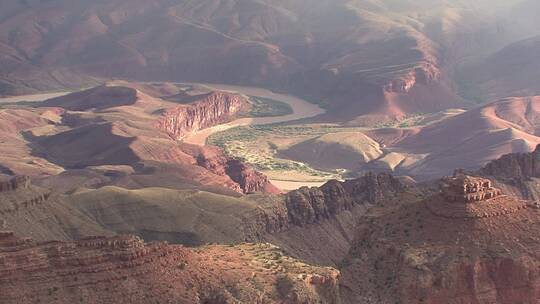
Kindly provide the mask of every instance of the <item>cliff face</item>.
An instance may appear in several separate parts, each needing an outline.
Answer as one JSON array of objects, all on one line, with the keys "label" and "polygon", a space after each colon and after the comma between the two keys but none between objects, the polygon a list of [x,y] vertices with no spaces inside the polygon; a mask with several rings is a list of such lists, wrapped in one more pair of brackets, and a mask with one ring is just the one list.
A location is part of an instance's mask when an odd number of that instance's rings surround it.
[{"label": "cliff face", "polygon": [[535,252],[540,244],[538,227],[534,223],[540,223],[540,214],[534,203],[504,195],[486,179],[461,175],[441,181],[441,191],[420,202],[404,204],[397,209],[374,212],[372,217],[360,225],[354,244],[343,264],[344,283],[347,287],[344,296],[351,303],[393,303],[398,298],[403,303],[445,303],[452,304],[473,303],[486,304],[537,303],[540,293],[540,260]]},{"label": "cliff face", "polygon": [[540,144],[533,152],[518,154],[517,153],[505,155],[498,159],[490,162],[478,172],[480,174],[505,179],[526,179],[532,177],[540,177]]},{"label": "cliff face", "polygon": [[31,189],[31,179],[27,176],[16,176],[9,179],[1,180],[0,183],[0,215],[8,213],[13,213],[22,208],[27,208],[44,203],[50,197],[50,192],[45,190]]},{"label": "cliff face", "polygon": [[162,116],[157,123],[158,128],[166,132],[174,139],[180,139],[189,133],[230,121],[238,112],[249,105],[248,101],[239,95],[222,92],[213,92],[206,95],[200,99],[186,106],[180,106],[167,110]]},{"label": "cliff face", "polygon": [[440,80],[440,70],[433,65],[429,64],[424,64],[423,66],[417,67],[401,77],[393,79],[383,86],[384,90],[395,93],[403,93],[401,94],[409,93],[412,88],[417,84],[422,85],[427,85],[435,83]]},{"label": "cliff face", "polygon": [[513,195],[527,199],[540,200],[540,189],[538,186],[538,180],[540,177],[540,144],[535,151],[528,153],[516,153],[504,155],[498,159],[490,162],[474,174],[488,177],[494,180],[494,182],[506,192]]},{"label": "cliff face", "polygon": [[17,176],[12,178],[1,180],[0,181],[0,193],[3,192],[13,191],[19,189],[26,189],[29,187],[30,183],[30,178],[27,176]]},{"label": "cliff face", "polygon": [[197,164],[215,174],[222,176],[228,176],[235,184],[228,187],[240,193],[253,193],[258,192],[274,194],[280,193],[279,189],[272,185],[267,176],[257,171],[253,168],[237,160],[224,156],[221,152],[214,148],[206,148],[201,150],[197,158]]},{"label": "cliff face", "polygon": [[132,236],[100,237],[90,237],[74,242],[57,242],[37,243],[27,238],[17,238],[10,232],[0,232],[0,303],[142,303],[221,303],[338,303],[338,286],[339,272],[334,269],[310,266],[285,256],[279,248],[265,244],[247,244],[236,247],[224,246],[208,246],[203,250],[196,250],[160,243],[145,244],[141,239]]},{"label": "cliff face", "polygon": [[369,173],[360,178],[343,182],[335,181],[331,181],[318,188],[311,188],[305,187],[288,193],[285,200],[289,221],[297,225],[301,225],[316,222],[320,219],[326,219],[339,213],[344,210],[350,210],[356,204],[376,204],[390,199],[405,189],[404,185],[390,174],[383,173],[379,174]]},{"label": "cliff face", "polygon": [[322,222],[324,220],[331,219],[343,212],[352,210],[356,205],[375,204],[385,201],[390,201],[407,188],[391,175],[384,173],[378,174],[368,173],[364,177],[344,182],[330,181],[320,187],[304,187],[287,193],[282,200],[268,204],[262,206],[262,212],[256,215],[250,214],[246,221],[252,225],[246,225],[248,231],[246,235],[259,236],[265,233],[275,233],[287,230],[294,226],[303,226]]}]

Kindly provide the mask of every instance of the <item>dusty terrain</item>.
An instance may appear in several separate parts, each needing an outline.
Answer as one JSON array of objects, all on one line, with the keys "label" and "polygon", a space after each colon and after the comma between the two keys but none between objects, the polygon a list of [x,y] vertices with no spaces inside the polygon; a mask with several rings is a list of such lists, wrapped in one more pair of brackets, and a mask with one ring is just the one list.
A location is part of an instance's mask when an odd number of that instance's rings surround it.
[{"label": "dusty terrain", "polygon": [[[259,191],[278,192],[263,175],[248,167],[224,156],[216,149],[192,146],[175,140],[200,129],[231,120],[245,107],[249,107],[249,102],[242,96],[224,92],[210,91],[206,89],[162,84],[132,84],[124,82],[113,82],[108,84],[35,103],[31,105],[16,103],[0,111],[3,118],[0,124],[0,135],[3,139],[2,168],[5,173],[49,177],[69,183],[62,186],[67,191],[76,189],[84,180],[97,186],[111,179],[137,187],[165,184],[175,188],[206,187],[215,191],[255,192]],[[185,103],[160,98],[178,99],[181,94]],[[63,178],[63,176],[78,176],[79,180]],[[70,182],[74,183],[70,190]]]},{"label": "dusty terrain", "polygon": [[450,174],[457,168],[472,170],[478,169],[488,162],[505,154],[528,152],[533,151],[540,139],[537,135],[540,100],[537,96],[506,98],[465,110],[452,110],[409,118],[408,120],[385,125],[378,128],[346,126],[335,124],[309,124],[291,123],[286,125],[266,126],[247,126],[218,133],[210,137],[209,143],[223,148],[226,154],[242,159],[277,180],[290,181],[318,182],[335,178],[339,179],[351,177],[372,170],[410,176],[418,180],[427,180]]}]

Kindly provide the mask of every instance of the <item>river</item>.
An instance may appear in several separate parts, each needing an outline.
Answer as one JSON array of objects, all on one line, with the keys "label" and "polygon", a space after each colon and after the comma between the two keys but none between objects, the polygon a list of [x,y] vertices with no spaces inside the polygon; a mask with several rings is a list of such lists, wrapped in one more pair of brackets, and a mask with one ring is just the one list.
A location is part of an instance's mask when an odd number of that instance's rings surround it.
[{"label": "river", "polygon": [[[261,125],[277,123],[298,120],[317,116],[325,113],[325,110],[321,108],[317,105],[296,97],[290,95],[275,93],[269,90],[260,88],[214,84],[203,84],[212,89],[237,93],[245,95],[268,98],[286,103],[293,109],[293,114],[275,117],[245,118],[238,119],[228,123],[216,126],[195,132],[185,137],[184,142],[197,145],[206,145],[207,138],[214,133],[222,131],[239,126],[256,125]],[[303,182],[275,180],[269,180],[277,187],[283,190],[293,190],[305,186],[313,187],[320,186],[325,182]]]},{"label": "river", "polygon": [[[292,108],[293,113],[288,115],[273,117],[241,118],[228,123],[201,130],[193,133],[184,138],[184,142],[201,146],[206,145],[206,141],[209,136],[215,133],[239,126],[256,125],[261,125],[277,123],[298,120],[317,116],[325,113],[325,110],[321,108],[317,105],[293,96],[284,94],[276,93],[266,89],[252,87],[236,86],[216,84],[201,84],[212,89],[226,91],[245,95],[268,98],[286,103]],[[48,99],[65,95],[71,92],[59,92],[57,93],[48,93],[28,95],[4,98],[0,98],[0,104],[21,102],[25,101],[36,102],[43,101]],[[272,183],[282,190],[289,190],[296,189],[303,186],[320,186],[324,182],[299,182],[291,181],[271,180]]]}]

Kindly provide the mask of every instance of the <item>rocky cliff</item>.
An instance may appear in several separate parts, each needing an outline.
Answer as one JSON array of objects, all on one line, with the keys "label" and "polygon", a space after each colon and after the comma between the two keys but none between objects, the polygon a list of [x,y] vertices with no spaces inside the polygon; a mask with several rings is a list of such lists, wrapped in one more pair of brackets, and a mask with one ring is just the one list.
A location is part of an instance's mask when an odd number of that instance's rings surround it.
[{"label": "rocky cliff", "polygon": [[429,85],[438,82],[440,79],[441,73],[439,69],[435,66],[431,64],[426,63],[410,71],[404,75],[393,79],[383,86],[384,90],[395,93],[403,93],[401,94],[409,93],[415,85]]},{"label": "rocky cliff", "polygon": [[502,179],[525,179],[533,177],[540,177],[540,145],[538,145],[534,151],[530,153],[519,153],[507,154],[496,160],[492,161],[484,166],[478,173],[483,175],[492,176]]},{"label": "rocky cliff", "polygon": [[237,192],[246,193],[253,193],[258,192],[274,194],[280,193],[279,189],[272,185],[267,176],[251,167],[238,160],[225,156],[221,151],[216,148],[207,148],[198,150],[197,164],[215,174],[222,176],[228,176],[235,184],[228,186]]},{"label": "rocky cliff", "polygon": [[27,176],[16,176],[8,179],[0,180],[0,214],[11,213],[15,212],[22,208],[27,208],[44,203],[50,197],[50,191],[43,189],[31,188],[31,179]]},{"label": "rocky cliff", "polygon": [[17,238],[10,232],[0,232],[0,302],[8,304],[13,303],[174,303],[323,303],[339,303],[338,281],[340,274],[334,269],[309,266],[286,256],[279,248],[268,244],[247,244],[235,247],[219,246],[206,246],[203,251],[160,243],[145,244],[141,239],[132,236],[100,237],[88,237],[75,242],[62,242],[54,241],[39,243],[27,238]]},{"label": "rocky cliff", "polygon": [[333,218],[344,211],[350,211],[357,205],[374,204],[396,200],[406,188],[401,182],[389,174],[383,173],[379,174],[369,173],[360,178],[344,182],[330,181],[320,187],[303,187],[285,194],[283,199],[261,204],[261,212],[251,213],[246,217],[246,235],[256,238],[266,233],[275,233],[285,231],[294,226],[302,226],[319,223]]},{"label": "rocky cliff", "polygon": [[540,177],[540,144],[533,152],[527,153],[514,153],[504,155],[498,159],[490,162],[473,174],[485,176],[494,180],[495,184],[503,189],[507,193],[527,199],[540,200],[540,187],[538,187],[538,180]]},{"label": "rocky cliff", "polygon": [[331,181],[318,188],[311,188],[305,187],[292,191],[288,193],[285,200],[289,221],[297,225],[301,225],[315,222],[320,219],[325,219],[337,214],[344,210],[350,210],[354,204],[376,204],[385,201],[390,201],[397,194],[405,190],[405,186],[398,180],[389,174],[383,173],[379,174],[369,173],[363,177],[343,182],[335,181]]},{"label": "rocky cliff", "polygon": [[397,210],[375,210],[360,226],[352,249],[343,263],[344,298],[351,303],[395,303],[397,298],[402,303],[446,303],[450,304],[473,303],[486,304],[537,303],[540,295],[540,260],[536,252],[540,244],[539,231],[540,214],[534,203],[502,194],[486,179],[461,175],[441,180],[441,192],[419,202],[402,204]]},{"label": "rocky cliff", "polygon": [[16,176],[16,177],[0,179],[0,193],[3,192],[13,191],[19,189],[26,189],[29,187],[30,183],[30,178],[27,176]]},{"label": "rocky cliff", "polygon": [[166,111],[161,117],[156,124],[158,128],[166,132],[174,139],[180,139],[189,133],[224,123],[232,119],[238,112],[247,107],[249,103],[246,99],[239,95],[223,92],[212,92],[204,96],[188,105],[184,105],[172,108]]}]

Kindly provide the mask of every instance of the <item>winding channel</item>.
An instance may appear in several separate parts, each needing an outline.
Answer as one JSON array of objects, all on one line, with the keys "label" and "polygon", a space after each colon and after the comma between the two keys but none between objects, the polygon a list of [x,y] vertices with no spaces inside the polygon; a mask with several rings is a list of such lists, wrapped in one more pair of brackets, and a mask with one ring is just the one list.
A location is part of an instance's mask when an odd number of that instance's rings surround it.
[{"label": "winding channel", "polygon": [[[262,125],[293,121],[317,116],[325,113],[325,110],[321,108],[317,105],[296,97],[290,95],[275,93],[269,90],[260,88],[217,84],[193,84],[196,85],[203,85],[211,89],[225,91],[245,95],[267,98],[283,102],[289,105],[292,109],[293,113],[288,115],[273,117],[241,118],[228,123],[219,125],[209,128],[194,132],[183,139],[184,142],[196,145],[202,146],[206,145],[207,138],[212,134],[239,126],[258,125]],[[24,101],[43,101],[47,99],[68,94],[71,92],[58,92],[60,93],[40,94],[3,98],[0,98],[0,104],[5,103],[12,103]],[[299,182],[291,181],[271,180],[272,183],[282,190],[289,190],[296,189],[303,186],[320,186],[324,182]]]},{"label": "winding channel", "polygon": [[[266,89],[251,87],[237,86],[214,84],[202,84],[212,89],[251,96],[267,98],[283,102],[289,105],[292,109],[293,113],[288,115],[273,117],[241,118],[228,123],[219,125],[192,133],[183,139],[184,142],[202,146],[206,145],[207,138],[213,134],[219,132],[239,126],[258,125],[264,125],[292,121],[314,117],[325,113],[326,111],[317,105],[296,97],[290,95],[275,93]],[[290,190],[297,189],[303,186],[313,187],[320,186],[325,182],[303,182],[275,180],[269,180],[277,187],[283,190]]]}]

